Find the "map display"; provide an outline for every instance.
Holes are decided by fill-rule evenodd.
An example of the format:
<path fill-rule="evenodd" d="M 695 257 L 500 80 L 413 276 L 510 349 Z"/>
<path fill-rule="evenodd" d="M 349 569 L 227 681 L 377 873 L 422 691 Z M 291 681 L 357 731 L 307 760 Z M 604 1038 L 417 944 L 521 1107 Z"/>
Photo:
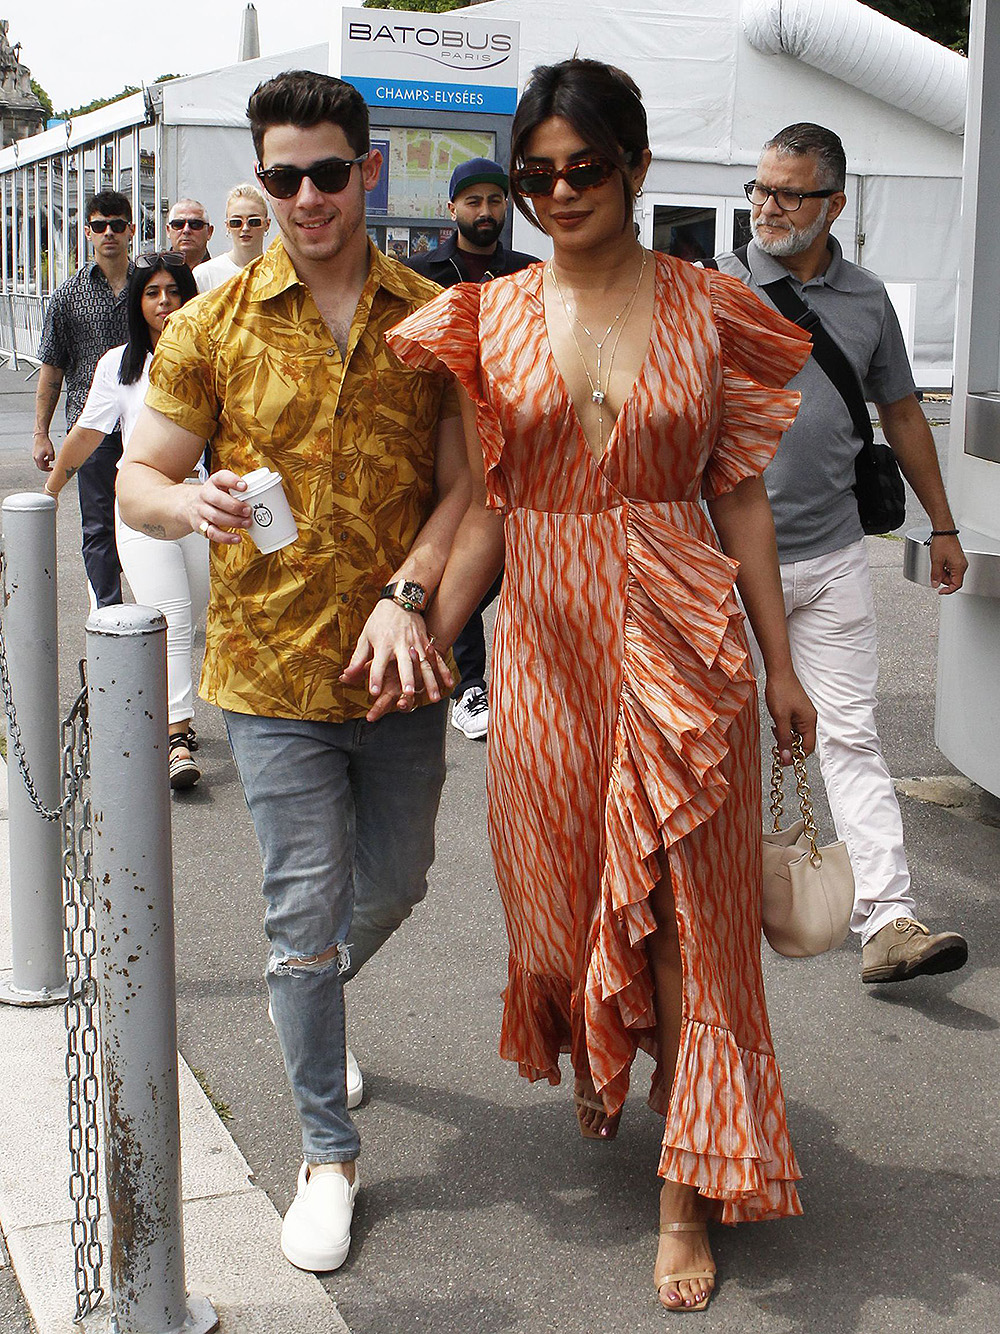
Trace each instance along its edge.
<path fill-rule="evenodd" d="M 477 157 L 493 158 L 495 153 L 495 135 L 491 132 L 483 132 L 418 128 L 393 128 L 388 131 L 389 138 L 387 211 L 390 216 L 435 219 L 447 218 L 448 185 L 454 168 L 462 162 Z"/>

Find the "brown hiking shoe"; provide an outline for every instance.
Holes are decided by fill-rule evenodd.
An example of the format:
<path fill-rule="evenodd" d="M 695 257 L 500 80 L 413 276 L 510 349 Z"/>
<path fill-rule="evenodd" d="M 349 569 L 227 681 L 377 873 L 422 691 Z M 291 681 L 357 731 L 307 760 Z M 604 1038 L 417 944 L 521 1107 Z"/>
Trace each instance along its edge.
<path fill-rule="evenodd" d="M 967 941 L 956 932 L 931 933 L 920 921 L 906 917 L 895 920 L 879 930 L 862 948 L 862 983 L 880 983 L 902 981 L 923 974 L 938 974 L 959 969 L 966 963 L 968 955 Z"/>

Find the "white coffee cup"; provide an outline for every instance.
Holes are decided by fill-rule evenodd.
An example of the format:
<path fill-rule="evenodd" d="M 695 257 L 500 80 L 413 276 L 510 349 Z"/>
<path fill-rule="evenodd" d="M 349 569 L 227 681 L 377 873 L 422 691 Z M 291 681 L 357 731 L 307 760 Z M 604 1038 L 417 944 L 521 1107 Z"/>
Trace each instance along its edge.
<path fill-rule="evenodd" d="M 246 490 L 233 493 L 252 508 L 252 522 L 249 532 L 259 550 L 263 553 L 271 553 L 293 543 L 298 535 L 297 525 L 284 492 L 281 474 L 264 467 L 243 476 Z"/>

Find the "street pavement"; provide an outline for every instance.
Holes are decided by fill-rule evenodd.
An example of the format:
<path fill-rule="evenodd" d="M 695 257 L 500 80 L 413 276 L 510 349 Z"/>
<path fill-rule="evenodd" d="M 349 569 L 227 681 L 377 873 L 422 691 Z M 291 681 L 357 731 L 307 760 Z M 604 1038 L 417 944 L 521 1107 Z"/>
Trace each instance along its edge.
<path fill-rule="evenodd" d="M 869 539 L 882 642 L 881 732 L 893 776 L 918 781 L 901 801 L 920 915 L 931 925 L 959 928 L 970 937 L 971 963 L 960 973 L 892 987 L 862 988 L 855 944 L 809 962 L 765 958 L 769 1005 L 802 1179 L 804 1218 L 716 1232 L 721 1287 L 697 1328 L 741 1334 L 817 1331 L 821 1334 L 993 1334 L 1000 1325 L 1000 1250 L 994 1204 L 1000 1182 L 997 1091 L 1000 1072 L 1000 923 L 995 890 L 1000 841 L 992 804 L 969 792 L 933 744 L 936 596 L 903 581 L 901 540 Z M 652 1293 L 659 1124 L 642 1099 L 652 1065 L 640 1055 L 619 1138 L 610 1144 L 580 1140 L 567 1086 L 530 1085 L 496 1055 L 506 942 L 485 833 L 485 748 L 450 729 L 448 770 L 428 899 L 348 989 L 348 1037 L 365 1070 L 366 1100 L 356 1115 L 363 1142 L 362 1179 L 350 1257 L 340 1272 L 320 1279 L 352 1334 L 651 1334 L 671 1321 Z M 259 862 L 254 836 L 216 710 L 197 705 L 203 782 L 173 799 L 179 1049 L 226 1117 L 226 1128 L 279 1213 L 289 1204 L 300 1156 L 294 1113 L 266 1006 Z M 75 495 L 68 487 L 58 516 L 61 678 L 64 705 L 74 697 L 86 612 Z M 41 480 L 28 459 L 33 382 L 0 371 L 0 495 L 37 488 Z M 0 1332 L 14 1334 L 30 1328 L 9 1270 L 0 1269 Z M 261 1275 L 285 1263 L 269 1239 L 258 1255 Z M 932 421 L 947 420 L 947 403 L 930 403 Z M 817 782 L 817 808 L 830 826 Z"/>

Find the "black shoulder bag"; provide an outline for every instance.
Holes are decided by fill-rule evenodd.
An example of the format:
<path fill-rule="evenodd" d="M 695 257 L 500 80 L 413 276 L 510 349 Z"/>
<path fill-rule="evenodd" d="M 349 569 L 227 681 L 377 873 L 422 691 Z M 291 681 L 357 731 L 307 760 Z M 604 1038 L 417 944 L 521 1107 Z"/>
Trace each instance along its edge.
<path fill-rule="evenodd" d="M 885 534 L 898 528 L 905 522 L 905 488 L 896 459 L 888 445 L 875 441 L 869 413 L 858 377 L 843 351 L 826 329 L 816 312 L 795 290 L 788 276 L 760 286 L 781 314 L 808 332 L 812 339 L 812 356 L 843 399 L 862 444 L 855 460 L 855 495 L 862 527 L 866 534 Z M 748 250 L 744 245 L 734 256 L 749 270 Z M 714 260 L 705 260 L 704 267 L 719 268 Z"/>

